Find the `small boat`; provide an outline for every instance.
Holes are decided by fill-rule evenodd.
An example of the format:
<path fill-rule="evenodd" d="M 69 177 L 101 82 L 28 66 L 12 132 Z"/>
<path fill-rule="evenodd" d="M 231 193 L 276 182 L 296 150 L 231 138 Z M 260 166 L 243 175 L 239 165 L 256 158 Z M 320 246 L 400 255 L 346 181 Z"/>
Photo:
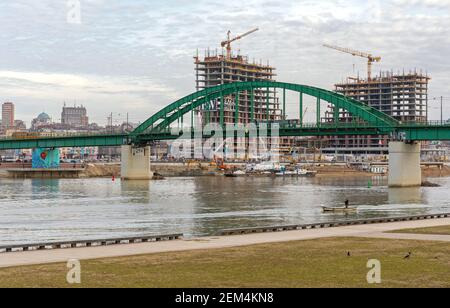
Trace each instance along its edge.
<path fill-rule="evenodd" d="M 316 177 L 317 173 L 317 171 L 307 171 L 307 173 L 303 176 L 310 177 Z"/>
<path fill-rule="evenodd" d="M 226 173 L 225 176 L 228 177 L 237 177 L 246 176 L 246 172 L 239 170 L 234 172 L 228 173 Z"/>
<path fill-rule="evenodd" d="M 237 170 L 239 171 L 235 171 L 233 174 L 236 176 L 246 176 L 246 172 L 245 172 L 241 170 Z"/>
<path fill-rule="evenodd" d="M 346 212 L 344 213 L 351 212 L 356 212 L 358 210 L 357 207 L 328 207 L 322 206 L 323 212 Z"/>
<path fill-rule="evenodd" d="M 298 175 L 298 176 L 303 177 L 315 177 L 317 173 L 317 171 L 312 171 L 304 169 L 300 169 L 297 171 Z"/>
<path fill-rule="evenodd" d="M 314 177 L 316 174 L 316 172 L 303 169 L 296 169 L 298 170 L 291 171 L 287 170 L 287 171 L 276 172 L 275 175 L 277 176 L 296 177 Z"/>

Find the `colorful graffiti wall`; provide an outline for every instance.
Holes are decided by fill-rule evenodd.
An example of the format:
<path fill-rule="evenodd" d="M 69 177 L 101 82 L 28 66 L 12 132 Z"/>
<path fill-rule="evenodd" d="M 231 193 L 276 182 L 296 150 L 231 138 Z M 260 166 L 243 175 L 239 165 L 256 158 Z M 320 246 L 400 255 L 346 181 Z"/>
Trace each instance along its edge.
<path fill-rule="evenodd" d="M 60 166 L 60 153 L 59 149 L 34 149 L 33 151 L 32 162 L 32 168 L 37 169 L 42 169 L 59 168 Z"/>

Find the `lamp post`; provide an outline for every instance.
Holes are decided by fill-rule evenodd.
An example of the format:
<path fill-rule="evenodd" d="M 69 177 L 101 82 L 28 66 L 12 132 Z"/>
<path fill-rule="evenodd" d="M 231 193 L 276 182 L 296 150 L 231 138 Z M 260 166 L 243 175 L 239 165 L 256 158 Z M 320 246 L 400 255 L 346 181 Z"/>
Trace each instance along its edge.
<path fill-rule="evenodd" d="M 434 97 L 433 100 L 433 101 L 437 101 L 440 102 L 440 124 L 442 125 L 444 121 L 443 120 L 443 103 L 444 97 L 442 96 L 438 97 Z M 432 109 L 436 109 L 438 108 L 434 108 Z"/>

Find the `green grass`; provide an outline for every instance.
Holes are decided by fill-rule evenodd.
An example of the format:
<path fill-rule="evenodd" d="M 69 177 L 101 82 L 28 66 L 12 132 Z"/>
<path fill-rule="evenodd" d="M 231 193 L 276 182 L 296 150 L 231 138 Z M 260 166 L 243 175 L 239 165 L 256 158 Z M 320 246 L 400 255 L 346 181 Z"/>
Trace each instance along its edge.
<path fill-rule="evenodd" d="M 393 231 L 388 232 L 390 233 L 400 233 L 417 234 L 421 234 L 440 235 L 450 235 L 450 226 L 441 226 L 439 227 L 420 228 L 412 229 L 399 230 Z"/>
<path fill-rule="evenodd" d="M 85 261 L 82 262 L 82 287 L 269 287 L 371 287 L 366 281 L 368 259 L 379 259 L 382 264 L 382 284 L 376 287 L 450 287 L 450 247 L 448 243 L 356 238 L 332 238 L 325 239 L 212 250 L 179 252 Z M 65 280 L 67 271 L 65 263 L 0 269 L 0 287 L 70 287 Z M 408 260 L 403 260 L 404 256 L 411 251 L 414 255 Z M 351 251 L 352 256 L 347 258 L 347 251 Z"/>

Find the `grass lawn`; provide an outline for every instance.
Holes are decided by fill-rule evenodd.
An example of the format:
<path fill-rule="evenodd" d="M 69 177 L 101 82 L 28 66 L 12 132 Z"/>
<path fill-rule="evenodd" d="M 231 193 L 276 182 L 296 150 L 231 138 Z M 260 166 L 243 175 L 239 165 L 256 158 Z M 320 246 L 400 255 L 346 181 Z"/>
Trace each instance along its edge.
<path fill-rule="evenodd" d="M 391 231 L 388 233 L 402 233 L 421 234 L 441 235 L 450 235 L 450 226 L 442 226 L 438 227 L 423 228 L 411 229 L 407 229 L 403 230 Z"/>
<path fill-rule="evenodd" d="M 450 247 L 449 243 L 356 238 L 332 238 L 325 239 L 212 250 L 180 252 L 86 261 L 82 261 L 82 287 L 268 287 L 370 287 L 366 280 L 368 259 L 379 259 L 382 265 L 382 284 L 377 287 L 450 287 Z M 71 287 L 65 282 L 67 272 L 66 263 L 46 265 L 0 269 L 0 287 Z M 412 257 L 404 261 L 404 257 L 408 252 L 412 252 Z M 346 256 L 349 250 L 352 257 Z"/>

